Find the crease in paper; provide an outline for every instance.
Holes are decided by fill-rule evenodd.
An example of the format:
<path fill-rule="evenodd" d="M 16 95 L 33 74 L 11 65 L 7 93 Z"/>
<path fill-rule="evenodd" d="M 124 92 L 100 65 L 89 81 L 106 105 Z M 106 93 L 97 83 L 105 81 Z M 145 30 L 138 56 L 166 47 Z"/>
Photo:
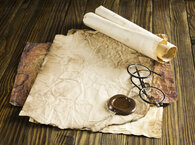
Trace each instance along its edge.
<path fill-rule="evenodd" d="M 96 33 L 89 31 L 80 30 L 75 33 L 67 36 L 57 34 L 48 54 L 45 59 L 40 72 L 37 77 L 28 97 L 20 114 L 20 116 L 29 116 L 31 121 L 35 121 L 39 123 L 52 125 L 63 129 L 68 128 L 85 129 L 89 129 L 93 131 L 98 131 L 114 133 L 135 134 L 139 134 L 151 137 L 161 137 L 161 124 L 145 125 L 145 131 L 139 128 L 131 128 L 135 125 L 130 125 L 129 122 L 137 120 L 141 118 L 146 120 L 137 123 L 137 125 L 147 121 L 150 116 L 148 118 L 147 116 L 151 109 L 148 104 L 144 103 L 139 96 L 135 96 L 137 89 L 133 95 L 128 96 L 134 98 L 137 104 L 137 109 L 133 114 L 126 116 L 119 116 L 109 112 L 105 107 L 108 99 L 114 95 L 119 94 L 128 95 L 133 88 L 133 87 L 129 80 L 130 77 L 126 70 L 127 66 L 133 63 L 142 64 L 152 69 L 153 67 L 153 61 L 119 42 L 100 33 Z M 154 115 L 153 121 L 158 118 L 160 123 L 162 119 L 162 113 Z M 152 114 L 156 112 L 163 112 L 161 108 L 154 107 Z M 117 127 L 111 124 L 122 124 L 127 123 L 124 130 L 124 125 Z M 158 128 L 159 132 L 152 133 L 150 132 L 154 131 L 154 127 Z M 151 84 L 151 78 L 147 80 L 147 82 Z"/>

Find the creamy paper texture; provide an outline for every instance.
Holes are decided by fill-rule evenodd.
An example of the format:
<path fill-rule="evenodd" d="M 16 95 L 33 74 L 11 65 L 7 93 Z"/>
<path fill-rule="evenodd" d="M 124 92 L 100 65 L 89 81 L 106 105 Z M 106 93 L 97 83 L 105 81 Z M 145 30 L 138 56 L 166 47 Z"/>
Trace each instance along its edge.
<path fill-rule="evenodd" d="M 132 85 L 129 80 L 129 75 L 126 70 L 128 65 L 134 63 L 139 63 L 152 68 L 153 66 L 151 59 L 145 57 L 117 41 L 114 40 L 100 33 L 85 32 L 81 30 L 69 36 L 57 35 L 56 36 L 48 54 L 45 59 L 40 72 L 37 77 L 35 82 L 20 114 L 22 116 L 29 116 L 33 120 L 40 123 L 53 125 L 63 129 L 68 128 L 89 129 L 94 131 L 98 131 L 114 133 L 120 133 L 142 135 L 153 137 L 161 137 L 162 108 L 155 107 L 152 109 L 137 96 L 137 89 L 132 89 Z M 128 95 L 136 100 L 137 108 L 133 114 L 126 116 L 121 116 L 115 115 L 106 109 L 106 103 L 110 97 L 117 94 L 121 94 Z M 113 124 L 120 124 L 125 123 L 124 125 L 112 125 Z M 113 126 L 105 128 L 108 124 Z M 134 120 L 133 124 L 127 123 Z M 147 125 L 147 121 L 152 122 Z M 146 80 L 150 83 L 151 79 Z M 140 127 L 135 128 L 136 124 Z"/>
<path fill-rule="evenodd" d="M 175 55 L 177 50 L 177 47 L 161 38 L 150 32 L 131 22 L 115 13 L 107 9 L 102 6 L 99 6 L 95 11 L 95 13 L 90 12 L 90 13 L 85 14 L 83 21 L 86 25 L 98 31 L 107 35 L 116 40 L 145 55 L 151 58 L 160 62 L 167 62 L 171 60 Z"/>
<path fill-rule="evenodd" d="M 160 107 L 152 106 L 154 107 L 150 107 L 150 108 L 146 115 L 142 118 L 136 121 L 123 124 L 124 125 L 112 125 L 105 128 L 100 132 L 115 133 L 129 134 L 138 135 L 143 135 L 149 137 L 160 138 L 162 133 L 162 128 L 161 130 L 162 124 L 163 109 L 164 108 Z"/>

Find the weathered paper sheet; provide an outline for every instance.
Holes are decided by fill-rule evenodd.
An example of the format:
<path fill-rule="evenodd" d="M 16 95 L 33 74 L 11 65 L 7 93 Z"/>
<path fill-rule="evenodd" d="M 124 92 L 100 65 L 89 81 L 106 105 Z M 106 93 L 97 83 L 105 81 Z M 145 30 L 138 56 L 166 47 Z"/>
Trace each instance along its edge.
<path fill-rule="evenodd" d="M 164 108 L 160 107 L 152 106 L 154 107 L 150 107 L 150 108 L 146 115 L 142 118 L 136 121 L 131 122 L 123 124 L 124 125 L 112 125 L 105 128 L 100 132 L 115 133 L 129 134 L 138 135 L 143 135 L 149 137 L 160 138 L 162 134 L 162 125 L 163 109 Z"/>
<path fill-rule="evenodd" d="M 152 137 L 160 137 L 161 133 L 162 109 L 155 107 L 151 110 L 147 104 L 141 101 L 139 97 L 135 95 L 130 95 L 136 100 L 137 106 L 137 112 L 127 116 L 112 115 L 114 114 L 105 108 L 107 100 L 114 95 L 119 94 L 129 95 L 129 93 L 132 89 L 132 85 L 129 80 L 129 75 L 126 70 L 126 68 L 129 64 L 138 63 L 145 65 L 152 69 L 153 67 L 153 62 L 151 59 L 147 58 L 133 50 L 130 49 L 126 46 L 100 33 L 88 32 L 81 30 L 69 36 L 57 35 L 56 36 L 48 54 L 46 57 L 40 72 L 38 75 L 20 115 L 27 116 L 40 123 L 54 125 L 60 128 L 71 128 L 90 129 L 94 131 L 99 131 L 115 133 L 140 134 Z M 140 128 L 136 129 L 132 129 L 130 123 L 124 130 L 124 125 L 117 127 L 121 131 L 117 131 L 116 126 L 109 126 L 107 129 L 106 126 L 114 124 L 119 124 L 134 121 L 141 118 L 144 120 L 145 124 L 149 117 L 147 117 L 151 111 L 155 119 L 148 119 L 151 120 L 159 120 L 157 125 L 152 123 L 147 128 L 145 125 L 145 134 Z M 150 84 L 152 79 L 147 79 Z M 159 130 L 157 134 L 155 130 Z M 141 117 L 146 117 L 145 120 Z M 154 114 L 156 111 L 156 117 Z"/>

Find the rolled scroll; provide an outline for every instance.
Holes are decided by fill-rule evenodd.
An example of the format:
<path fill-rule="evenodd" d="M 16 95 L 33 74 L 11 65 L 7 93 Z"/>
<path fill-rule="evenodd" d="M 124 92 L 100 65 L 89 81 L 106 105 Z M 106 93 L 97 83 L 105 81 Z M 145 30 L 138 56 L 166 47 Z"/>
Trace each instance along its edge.
<path fill-rule="evenodd" d="M 95 13 L 90 12 L 86 14 L 85 15 L 83 20 L 84 24 L 102 33 L 103 33 L 116 40 L 145 55 L 157 61 L 162 62 L 167 62 L 171 60 L 175 55 L 177 50 L 177 47 L 161 38 L 150 32 L 131 22 L 115 13 L 107 9 L 102 6 L 99 6 L 95 11 Z"/>

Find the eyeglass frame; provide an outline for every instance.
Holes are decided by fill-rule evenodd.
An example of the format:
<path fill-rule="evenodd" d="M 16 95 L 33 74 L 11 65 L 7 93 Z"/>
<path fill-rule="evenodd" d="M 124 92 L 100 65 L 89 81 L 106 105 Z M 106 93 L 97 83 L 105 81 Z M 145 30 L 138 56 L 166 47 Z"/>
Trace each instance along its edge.
<path fill-rule="evenodd" d="M 157 106 L 162 106 L 163 104 L 163 102 L 166 96 L 162 90 L 156 87 L 151 86 L 147 87 L 145 86 L 146 84 L 143 80 L 150 77 L 152 73 L 157 74 L 155 75 L 161 76 L 161 75 L 151 70 L 147 67 L 143 65 L 139 64 L 132 64 L 127 67 L 127 71 L 130 75 L 130 77 L 131 75 L 130 80 L 134 86 L 138 88 L 139 90 L 139 95 L 142 100 L 147 103 L 156 105 Z M 143 92 L 147 97 L 147 95 L 148 94 L 144 93 L 147 88 L 152 88 L 157 90 L 161 92 L 163 96 L 163 98 L 158 102 L 152 102 L 144 99 L 141 94 Z M 147 70 L 144 70 L 145 71 L 149 71 L 149 74 L 147 76 L 141 77 L 139 73 L 139 71 L 143 71 L 143 70 L 138 70 L 136 66 L 140 66 L 146 69 Z M 139 79 L 140 83 L 142 88 L 141 88 L 136 84 L 134 83 L 133 78 L 135 78 Z M 132 73 L 129 70 L 130 66 L 131 67 L 134 66 L 135 66 L 136 71 Z M 134 75 L 136 72 L 138 75 L 139 76 Z"/>

